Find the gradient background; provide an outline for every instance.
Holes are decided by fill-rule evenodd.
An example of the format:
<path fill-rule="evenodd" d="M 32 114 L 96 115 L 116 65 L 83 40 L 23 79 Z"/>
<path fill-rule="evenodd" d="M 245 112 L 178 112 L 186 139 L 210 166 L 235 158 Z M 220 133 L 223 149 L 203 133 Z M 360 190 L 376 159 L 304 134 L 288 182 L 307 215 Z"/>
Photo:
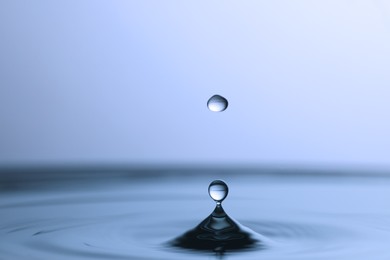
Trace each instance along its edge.
<path fill-rule="evenodd" d="M 279 1 L 98 1 L 2 0 L 0 6 L 0 166 L 14 165 L 79 164 L 219 164 L 228 165 L 297 164 L 301 165 L 375 167 L 390 169 L 390 0 Z M 206 106 L 207 99 L 214 94 L 224 95 L 229 101 L 229 107 L 224 113 L 211 113 Z"/>

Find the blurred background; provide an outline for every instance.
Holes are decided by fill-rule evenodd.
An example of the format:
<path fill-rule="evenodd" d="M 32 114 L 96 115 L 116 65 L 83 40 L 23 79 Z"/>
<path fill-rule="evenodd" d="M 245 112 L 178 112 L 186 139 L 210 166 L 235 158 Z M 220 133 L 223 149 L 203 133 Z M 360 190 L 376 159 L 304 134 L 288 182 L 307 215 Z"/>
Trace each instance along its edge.
<path fill-rule="evenodd" d="M 385 0 L 362 1 L 356 0 L 312 1 L 108 1 L 85 0 L 56 1 L 42 0 L 36 1 L 14 0 L 0 2 L 0 167 L 86 165 L 239 165 L 243 166 L 290 165 L 317 167 L 344 167 L 390 169 L 390 2 Z M 230 100 L 226 112 L 214 113 L 207 110 L 206 102 L 213 94 L 219 94 Z"/>

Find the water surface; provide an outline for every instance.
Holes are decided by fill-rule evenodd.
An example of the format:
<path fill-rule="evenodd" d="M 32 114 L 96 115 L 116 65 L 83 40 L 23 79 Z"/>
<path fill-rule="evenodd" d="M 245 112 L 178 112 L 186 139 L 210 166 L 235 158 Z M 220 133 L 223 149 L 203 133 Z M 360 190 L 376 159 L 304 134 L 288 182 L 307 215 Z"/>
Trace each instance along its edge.
<path fill-rule="evenodd" d="M 297 171 L 275 174 L 265 171 L 225 170 L 165 170 L 154 169 L 146 171 L 64 172 L 2 173 L 0 191 L 0 259 L 217 259 L 221 258 L 234 259 L 390 259 L 390 211 L 389 207 L 390 193 L 390 178 L 373 174 L 329 174 L 321 172 L 307 174 Z M 212 252 L 202 252 L 171 247 L 169 241 L 195 226 L 213 211 L 216 203 L 210 199 L 207 189 L 211 180 L 224 179 L 229 186 L 229 195 L 224 202 L 224 210 L 233 218 L 265 238 L 267 247 L 261 249 L 227 252 L 221 257 Z"/>

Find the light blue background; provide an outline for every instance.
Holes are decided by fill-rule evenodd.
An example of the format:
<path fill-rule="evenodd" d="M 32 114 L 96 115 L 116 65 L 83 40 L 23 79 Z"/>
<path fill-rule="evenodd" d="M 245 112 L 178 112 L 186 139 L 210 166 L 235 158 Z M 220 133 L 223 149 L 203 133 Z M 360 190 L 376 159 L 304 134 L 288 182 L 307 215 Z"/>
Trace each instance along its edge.
<path fill-rule="evenodd" d="M 386 0 L 366 1 L 353 0 L 315 1 L 117 1 L 37 1 L 2 0 L 0 7 L 0 165 L 43 163 L 124 163 L 134 164 L 188 163 L 257 165 L 262 164 L 359 165 L 390 167 L 390 2 Z M 229 109 L 222 113 L 212 113 L 206 109 L 207 98 L 220 93 L 230 101 Z"/>

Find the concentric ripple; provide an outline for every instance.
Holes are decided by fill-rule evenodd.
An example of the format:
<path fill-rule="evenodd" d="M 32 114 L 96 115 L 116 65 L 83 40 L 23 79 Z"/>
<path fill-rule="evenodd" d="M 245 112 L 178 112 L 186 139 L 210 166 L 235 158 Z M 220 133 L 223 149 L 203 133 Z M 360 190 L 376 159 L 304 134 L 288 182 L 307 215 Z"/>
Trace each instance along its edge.
<path fill-rule="evenodd" d="M 83 189 L 70 191 L 45 189 L 30 191 L 2 192 L 0 204 L 0 253 L 4 259 L 208 259 L 213 256 L 212 252 L 201 252 L 170 247 L 167 242 L 195 225 L 212 211 L 214 206 L 206 191 L 210 179 L 204 177 L 168 178 L 154 181 L 149 178 L 135 181 L 130 179 L 108 185 L 91 185 Z M 390 183 L 387 179 L 366 181 L 358 179 L 341 183 L 331 178 L 325 182 L 314 179 L 307 179 L 303 181 L 262 178 L 257 176 L 228 177 L 231 191 L 224 207 L 231 217 L 263 236 L 267 242 L 267 248 L 260 250 L 225 252 L 229 259 L 334 259 L 390 259 L 390 250 L 387 243 L 390 239 L 390 210 L 385 206 L 390 196 L 390 191 L 387 187 Z"/>

